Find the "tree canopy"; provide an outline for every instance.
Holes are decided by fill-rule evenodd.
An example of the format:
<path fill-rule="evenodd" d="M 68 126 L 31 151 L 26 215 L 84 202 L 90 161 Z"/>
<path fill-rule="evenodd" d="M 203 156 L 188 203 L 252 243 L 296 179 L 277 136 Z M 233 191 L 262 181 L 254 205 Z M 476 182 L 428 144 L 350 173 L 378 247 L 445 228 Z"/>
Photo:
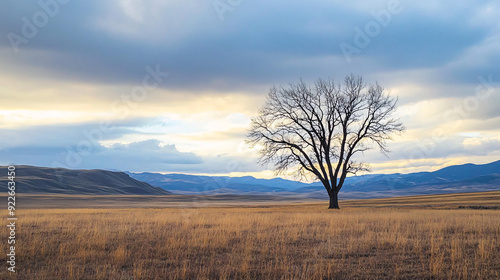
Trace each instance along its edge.
<path fill-rule="evenodd" d="M 300 176 L 312 175 L 321 181 L 330 197 L 330 208 L 338 208 L 338 194 L 348 175 L 370 170 L 364 162 L 352 160 L 355 155 L 377 146 L 384 155 L 388 152 L 387 143 L 393 133 L 405 130 L 402 124 L 393 114 L 396 108 L 397 99 L 390 96 L 380 84 L 367 85 L 361 76 L 348 75 L 341 84 L 331 80 L 318 80 L 312 87 L 308 87 L 303 81 L 283 87 L 272 87 L 269 91 L 266 102 L 252 122 L 247 141 L 260 149 L 260 163 L 265 164 L 273 164 L 277 174 L 283 173 L 292 169 Z"/>

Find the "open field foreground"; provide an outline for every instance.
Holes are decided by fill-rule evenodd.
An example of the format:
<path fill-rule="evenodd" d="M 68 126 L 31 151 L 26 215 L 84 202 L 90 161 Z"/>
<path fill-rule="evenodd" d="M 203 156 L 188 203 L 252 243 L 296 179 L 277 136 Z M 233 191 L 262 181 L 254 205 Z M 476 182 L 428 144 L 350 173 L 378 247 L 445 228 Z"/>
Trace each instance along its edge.
<path fill-rule="evenodd" d="M 5 266 L 0 274 L 2 279 L 500 279 L 500 210 L 457 209 L 458 205 L 479 206 L 484 199 L 479 200 L 470 194 L 470 202 L 461 194 L 462 202 L 450 202 L 455 208 L 441 209 L 410 207 L 378 207 L 390 205 L 391 199 L 370 200 L 361 205 L 350 202 L 341 203 L 342 210 L 328 211 L 326 203 L 264 206 L 240 208 L 235 207 L 120 209 L 19 209 L 16 248 L 16 275 L 8 274 Z M 500 205 L 496 193 L 490 193 L 489 206 Z M 438 203 L 436 197 L 430 197 L 421 205 L 429 205 Z M 0 242 L 1 252 L 6 252 L 7 242 Z M 9 236 L 5 225 L 0 231 L 2 236 Z M 401 199 L 395 197 L 392 204 Z"/>
<path fill-rule="evenodd" d="M 91 208 L 198 208 L 218 206 L 249 207 L 274 206 L 299 203 L 322 204 L 328 199 L 326 192 L 323 199 L 312 199 L 294 195 L 166 195 L 76 195 L 54 194 L 18 194 L 17 203 L 20 209 Z M 464 193 L 412 196 L 374 199 L 346 200 L 341 202 L 341 207 L 393 207 L 416 208 L 450 208 L 483 206 L 493 208 L 500 208 L 500 191 L 491 191 L 487 192 Z M 0 199 L 6 199 L 6 193 L 0 193 Z"/>

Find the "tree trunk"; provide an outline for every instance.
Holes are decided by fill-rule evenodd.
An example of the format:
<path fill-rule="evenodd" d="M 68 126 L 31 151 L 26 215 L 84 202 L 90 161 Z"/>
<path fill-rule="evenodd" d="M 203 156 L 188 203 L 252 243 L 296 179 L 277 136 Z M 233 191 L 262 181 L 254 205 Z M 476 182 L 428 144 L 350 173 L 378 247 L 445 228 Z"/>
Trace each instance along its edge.
<path fill-rule="evenodd" d="M 329 199 L 330 197 L 329 204 L 329 208 L 327 209 L 341 209 L 339 208 L 338 199 L 338 192 L 332 190 L 329 194 Z"/>

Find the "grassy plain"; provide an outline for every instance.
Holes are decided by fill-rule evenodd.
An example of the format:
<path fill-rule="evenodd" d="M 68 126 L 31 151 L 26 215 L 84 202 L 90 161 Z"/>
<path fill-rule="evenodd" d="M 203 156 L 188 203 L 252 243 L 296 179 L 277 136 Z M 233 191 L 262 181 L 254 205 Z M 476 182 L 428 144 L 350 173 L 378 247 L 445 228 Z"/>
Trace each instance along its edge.
<path fill-rule="evenodd" d="M 341 202 L 342 210 L 326 210 L 327 203 L 268 204 L 264 205 L 239 207 L 221 205 L 196 208 L 143 208 L 101 209 L 23 209 L 18 211 L 18 222 L 16 252 L 18 273 L 14 274 L 7 273 L 6 264 L 0 275 L 1 279 L 500 279 L 500 211 L 494 209 L 500 207 L 500 192 L 348 201 Z M 0 244 L 1 251 L 6 252 L 7 238 Z M 1 236 L 7 237 L 7 228 L 3 226 L 0 231 Z"/>

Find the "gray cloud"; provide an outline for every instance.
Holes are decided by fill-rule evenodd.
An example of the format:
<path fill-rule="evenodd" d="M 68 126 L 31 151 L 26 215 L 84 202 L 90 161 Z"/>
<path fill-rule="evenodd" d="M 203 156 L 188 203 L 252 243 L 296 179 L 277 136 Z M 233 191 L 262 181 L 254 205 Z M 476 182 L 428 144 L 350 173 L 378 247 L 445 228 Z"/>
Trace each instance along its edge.
<path fill-rule="evenodd" d="M 161 172 L 208 173 L 253 172 L 263 170 L 253 158 L 223 155 L 205 157 L 201 157 L 193 153 L 178 151 L 175 145 L 162 145 L 159 140 L 151 139 L 149 140 L 127 144 L 115 144 L 110 147 L 105 147 L 101 145 L 94 146 L 77 144 L 72 146 L 61 147 L 49 146 L 25 146 L 0 149 L 0 164 L 30 165 L 68 168 L 75 169 L 102 169 L 140 172 L 144 171 Z"/>
<path fill-rule="evenodd" d="M 405 161 L 408 166 L 418 167 L 426 164 L 434 159 L 461 157 L 484 156 L 491 155 L 500 152 L 500 140 L 488 138 L 477 138 L 457 135 L 449 136 L 445 136 L 441 139 L 435 139 L 427 135 L 427 137 L 414 141 L 400 141 L 389 144 L 391 151 L 387 157 L 381 153 L 376 149 L 371 150 L 362 155 L 357 155 L 356 160 L 372 163 L 383 163 L 389 160 L 401 161 Z"/>
<path fill-rule="evenodd" d="M 37 147 L 29 146 L 23 146 L 12 148 L 1 149 L 0 154 L 3 159 L 9 159 L 10 163 L 21 164 L 26 164 L 46 166 L 56 166 L 68 168 L 95 168 L 129 170 L 137 170 L 142 169 L 146 170 L 167 171 L 170 165 L 199 164 L 203 162 L 201 158 L 192 153 L 183 153 L 178 151 L 174 145 L 166 145 L 162 146 L 158 140 L 153 139 L 129 144 L 116 144 L 110 147 L 105 147 L 101 145 L 93 145 L 89 142 L 79 142 L 78 144 L 69 146 L 41 146 Z"/>
<path fill-rule="evenodd" d="M 90 122 L 75 124 L 40 125 L 36 126 L 15 128 L 8 128 L 0 129 L 1 138 L 0 139 L 0 149 L 24 147 L 61 147 L 74 145 L 82 141 L 87 141 L 91 142 L 100 141 L 113 140 L 118 139 L 125 135 L 130 134 L 137 133 L 137 128 L 149 124 L 154 123 L 156 119 L 144 118 L 135 118 L 137 119 L 115 120 L 102 120 L 102 122 Z M 103 123 L 110 122 L 107 124 Z"/>
<path fill-rule="evenodd" d="M 173 74 L 166 87 L 197 88 L 209 86 L 216 89 L 242 87 L 252 84 L 271 84 L 292 81 L 299 77 L 312 78 L 336 75 L 341 76 L 350 72 L 365 74 L 408 69 L 442 67 L 461 56 L 465 50 L 482 43 L 492 31 L 492 25 L 475 25 L 470 23 L 470 19 L 480 7 L 474 1 L 458 7 L 442 2 L 430 11 L 402 0 L 403 11 L 390 22 L 360 55 L 355 56 L 352 65 L 346 62 L 339 47 L 340 42 L 351 42 L 355 34 L 353 26 L 362 27 L 373 19 L 372 12 L 385 8 L 386 2 L 382 1 L 375 4 L 366 3 L 364 8 L 352 7 L 345 4 L 325 2 L 306 3 L 298 1 L 254 2 L 239 6 L 227 21 L 220 23 L 211 5 L 203 5 L 194 10 L 197 17 L 189 15 L 189 1 L 171 6 L 164 6 L 154 13 L 153 4 L 146 5 L 144 16 L 148 17 L 146 22 L 135 21 L 113 2 L 105 4 L 95 1 L 73 2 L 61 7 L 59 13 L 26 45 L 22 46 L 19 54 L 13 55 L 5 35 L 0 42 L 4 49 L 1 60 L 23 69 L 24 73 L 41 74 L 40 67 L 50 77 L 108 83 L 126 83 L 143 77 L 145 66 L 158 64 Z M 0 29 L 1 33 L 20 32 L 22 25 L 21 18 L 25 16 L 29 18 L 40 8 L 34 3 L 21 6 L 10 0 L 0 16 L 5 23 Z M 476 66 L 474 70 L 480 72 L 497 72 L 496 64 L 485 62 Z M 131 29 L 132 34 L 123 34 L 118 31 L 120 24 Z M 106 23 L 117 26 L 110 29 L 97 24 L 105 21 L 101 16 L 108 16 Z M 452 69 L 458 73 L 471 71 L 462 69 Z"/>

